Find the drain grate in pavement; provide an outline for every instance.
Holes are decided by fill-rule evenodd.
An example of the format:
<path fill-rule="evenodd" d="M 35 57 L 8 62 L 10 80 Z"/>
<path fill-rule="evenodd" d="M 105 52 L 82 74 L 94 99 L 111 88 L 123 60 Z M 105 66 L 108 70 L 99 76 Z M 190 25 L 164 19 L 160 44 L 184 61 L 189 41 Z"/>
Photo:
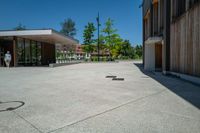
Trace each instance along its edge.
<path fill-rule="evenodd" d="M 113 80 L 114 81 L 124 81 L 126 79 L 122 78 L 118 78 L 118 77 L 111 74 L 108 76 L 105 77 L 108 78 L 109 78 Z"/>
<path fill-rule="evenodd" d="M 118 81 L 124 81 L 126 79 L 122 78 L 114 78 L 111 80 Z"/>
<path fill-rule="evenodd" d="M 106 76 L 106 78 L 117 78 L 117 76 Z"/>

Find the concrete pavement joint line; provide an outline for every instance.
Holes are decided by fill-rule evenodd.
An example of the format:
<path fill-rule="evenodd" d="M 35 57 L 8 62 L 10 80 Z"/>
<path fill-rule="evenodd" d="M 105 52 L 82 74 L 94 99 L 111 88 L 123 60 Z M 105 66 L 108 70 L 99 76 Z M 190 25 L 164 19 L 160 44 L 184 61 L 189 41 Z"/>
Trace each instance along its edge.
<path fill-rule="evenodd" d="M 101 115 L 112 111 L 116 109 L 120 108 L 129 104 L 134 103 L 147 98 L 160 94 L 168 90 L 164 90 L 157 92 L 140 98 L 139 98 L 135 100 L 130 100 L 130 101 L 120 105 L 116 107 L 112 108 L 100 113 L 90 116 L 75 122 L 72 122 L 72 123 L 56 129 L 48 132 L 46 133 L 51 133 L 64 128 L 67 127 L 72 126 L 81 122 L 85 121 L 89 119 L 92 119 L 93 118 Z"/>
<path fill-rule="evenodd" d="M 14 111 L 10 111 L 12 112 L 22 119 L 30 125 L 40 133 L 44 133 L 42 131 L 37 128 L 37 127 L 27 120 L 20 115 Z"/>

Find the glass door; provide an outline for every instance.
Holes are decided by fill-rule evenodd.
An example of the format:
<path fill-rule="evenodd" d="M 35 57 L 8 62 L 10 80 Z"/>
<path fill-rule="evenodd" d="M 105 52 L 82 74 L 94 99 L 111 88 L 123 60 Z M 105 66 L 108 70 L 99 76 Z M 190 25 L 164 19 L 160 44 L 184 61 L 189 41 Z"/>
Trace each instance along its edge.
<path fill-rule="evenodd" d="M 32 59 L 31 58 L 31 45 L 30 40 L 27 40 L 26 38 L 25 43 L 25 65 L 26 65 L 30 66 L 31 64 Z"/>
<path fill-rule="evenodd" d="M 32 65 L 35 65 L 33 66 L 37 65 L 37 45 L 35 41 L 31 41 L 31 53 L 32 57 L 31 55 L 31 61 Z"/>
<path fill-rule="evenodd" d="M 16 39 L 18 40 L 17 45 L 17 54 L 18 64 L 19 66 L 24 65 L 25 65 L 25 50 L 24 39 L 20 38 Z"/>
<path fill-rule="evenodd" d="M 41 65 L 41 58 L 42 60 L 41 53 L 41 43 L 39 42 L 37 42 L 37 48 L 36 52 L 37 60 L 37 65 Z"/>

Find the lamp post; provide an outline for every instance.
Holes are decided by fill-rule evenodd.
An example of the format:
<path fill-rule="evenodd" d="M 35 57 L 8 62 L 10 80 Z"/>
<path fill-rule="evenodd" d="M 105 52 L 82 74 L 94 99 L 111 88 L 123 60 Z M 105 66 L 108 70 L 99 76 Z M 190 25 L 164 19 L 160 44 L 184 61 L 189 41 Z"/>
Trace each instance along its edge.
<path fill-rule="evenodd" d="M 97 20 L 98 34 L 98 41 L 97 45 L 98 57 L 98 63 L 100 60 L 100 56 L 99 58 L 100 54 L 100 48 L 99 44 L 100 46 L 99 41 L 99 29 L 100 25 L 99 12 L 98 14 Z"/>

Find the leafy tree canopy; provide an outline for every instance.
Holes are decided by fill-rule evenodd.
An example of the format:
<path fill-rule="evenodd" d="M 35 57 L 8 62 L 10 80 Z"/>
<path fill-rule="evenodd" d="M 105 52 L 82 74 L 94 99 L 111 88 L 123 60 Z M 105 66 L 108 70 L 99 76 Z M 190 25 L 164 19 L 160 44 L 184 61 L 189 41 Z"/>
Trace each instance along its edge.
<path fill-rule="evenodd" d="M 108 59 L 106 56 L 107 60 L 118 59 L 141 59 L 142 57 L 142 46 L 140 45 L 132 46 L 129 40 L 125 40 L 121 38 L 117 31 L 114 27 L 114 22 L 113 20 L 109 18 L 106 22 L 103 29 L 101 31 L 99 38 L 100 52 L 105 53 L 109 52 L 110 55 Z M 88 23 L 86 27 L 85 25 L 84 35 L 83 33 L 84 41 L 84 51 L 91 53 L 95 51 L 97 49 L 98 39 L 94 39 L 94 33 L 96 30 L 96 29 L 93 23 Z"/>
<path fill-rule="evenodd" d="M 104 29 L 103 28 L 102 33 L 104 33 L 105 37 L 104 36 L 105 43 L 111 55 L 112 57 L 112 55 L 115 56 L 117 55 L 119 51 L 116 49 L 114 48 L 118 48 L 120 43 L 121 43 L 122 39 L 121 39 L 119 34 L 115 33 L 118 31 L 112 27 L 114 27 L 114 21 L 110 18 L 109 17 L 107 21 L 106 21 Z"/>
<path fill-rule="evenodd" d="M 61 23 L 61 27 L 62 27 L 60 32 L 67 36 L 72 37 L 74 37 L 76 35 L 77 29 L 75 27 L 76 24 L 75 23 L 71 18 L 67 18 L 69 19 L 65 19 L 64 22 Z"/>
<path fill-rule="evenodd" d="M 95 45 L 83 45 L 83 51 L 87 53 L 91 53 L 95 51 Z"/>
<path fill-rule="evenodd" d="M 105 28 L 101 31 L 104 33 L 108 36 L 110 36 L 110 35 L 115 33 L 117 30 L 115 29 L 113 29 L 114 21 L 110 18 L 109 17 L 105 24 Z"/>
<path fill-rule="evenodd" d="M 83 35 L 84 39 L 84 45 L 90 45 L 94 43 L 95 39 L 93 39 L 94 35 L 94 33 L 96 30 L 96 29 L 93 23 L 88 23 L 85 27 Z"/>
<path fill-rule="evenodd" d="M 95 47 L 93 43 L 95 42 L 94 35 L 94 31 L 95 33 L 96 29 L 94 25 L 94 24 L 89 22 L 85 27 L 83 35 L 84 41 L 84 45 L 83 43 L 84 47 L 83 45 L 83 50 L 88 53 L 92 53 L 94 51 Z"/>

